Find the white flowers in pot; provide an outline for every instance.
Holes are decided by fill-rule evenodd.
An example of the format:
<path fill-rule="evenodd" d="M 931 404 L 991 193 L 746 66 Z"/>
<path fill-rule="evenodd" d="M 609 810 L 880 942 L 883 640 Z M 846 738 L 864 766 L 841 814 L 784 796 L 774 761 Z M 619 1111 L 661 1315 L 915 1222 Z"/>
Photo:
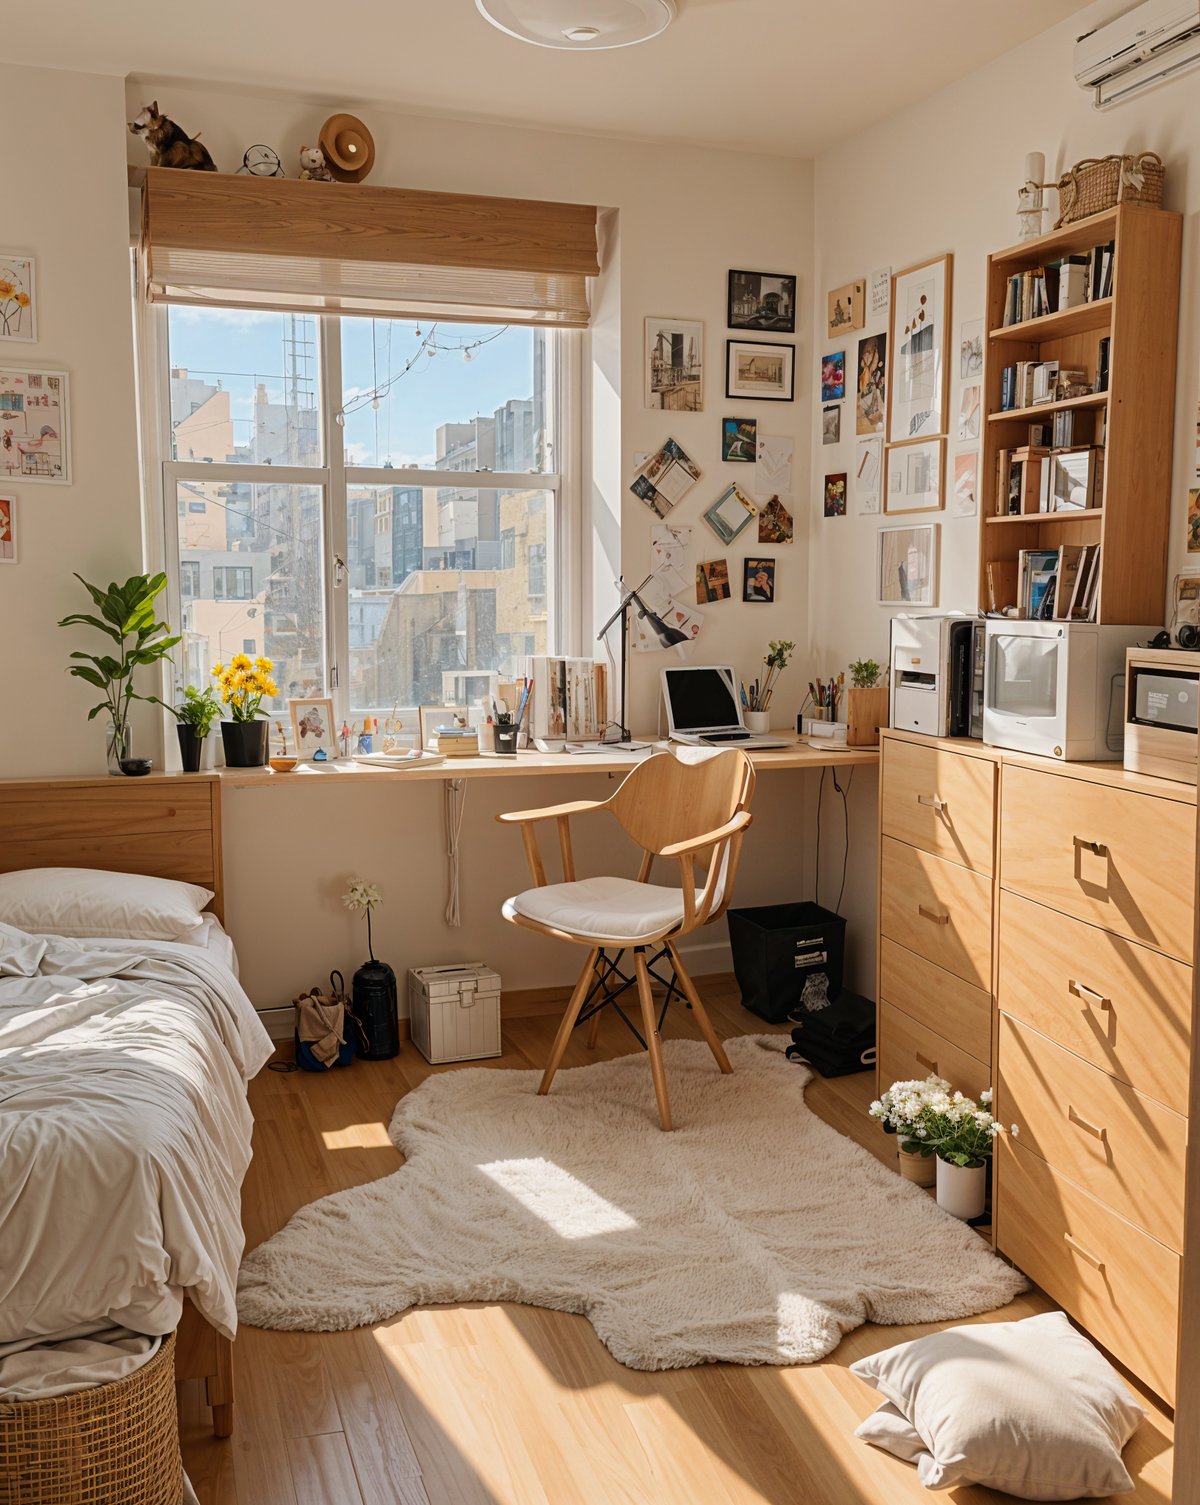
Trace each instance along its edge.
<path fill-rule="evenodd" d="M 923 1081 L 898 1082 L 870 1106 L 871 1114 L 900 1135 L 901 1167 L 905 1173 L 904 1155 L 916 1153 L 934 1160 L 938 1204 L 960 1219 L 971 1220 L 982 1215 L 986 1204 L 986 1165 L 993 1152 L 995 1138 L 1003 1131 L 991 1113 L 992 1092 L 986 1089 L 977 1101 L 950 1087 L 947 1081 L 932 1075 Z M 932 1175 L 920 1184 L 933 1185 Z"/>
<path fill-rule="evenodd" d="M 901 1176 L 922 1186 L 931 1187 L 935 1183 L 934 1145 L 929 1139 L 925 1121 L 926 1106 L 933 1100 L 941 1101 L 950 1091 L 949 1083 L 939 1076 L 931 1075 L 926 1078 L 895 1082 L 870 1105 L 869 1114 L 880 1121 L 885 1129 L 897 1135 Z"/>

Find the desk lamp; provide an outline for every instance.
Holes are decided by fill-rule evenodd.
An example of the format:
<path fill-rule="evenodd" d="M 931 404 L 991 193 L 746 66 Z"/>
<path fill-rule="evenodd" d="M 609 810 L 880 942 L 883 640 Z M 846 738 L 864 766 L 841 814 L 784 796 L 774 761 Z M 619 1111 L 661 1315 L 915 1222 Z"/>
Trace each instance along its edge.
<path fill-rule="evenodd" d="M 648 744 L 632 742 L 626 720 L 629 621 L 631 610 L 636 608 L 639 619 L 645 620 L 657 638 L 661 648 L 668 649 L 688 641 L 686 633 L 672 627 L 642 601 L 639 593 L 654 576 L 648 575 L 636 588 L 626 588 L 622 576 L 615 582 L 617 589 L 623 593 L 620 604 L 597 634 L 597 641 L 603 641 L 610 629 L 619 618 L 621 623 L 619 740 L 605 745 L 619 749 L 635 751 L 643 748 Z"/>

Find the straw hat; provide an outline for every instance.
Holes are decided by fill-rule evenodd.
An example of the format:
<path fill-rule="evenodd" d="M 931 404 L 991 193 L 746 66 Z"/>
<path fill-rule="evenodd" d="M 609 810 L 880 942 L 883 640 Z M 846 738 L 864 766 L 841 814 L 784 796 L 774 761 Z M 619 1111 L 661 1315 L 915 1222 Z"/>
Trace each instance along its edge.
<path fill-rule="evenodd" d="M 321 128 L 319 142 L 327 166 L 335 179 L 345 182 L 358 182 L 366 177 L 374 165 L 375 147 L 370 131 L 359 118 L 347 113 L 339 113 L 330 117 Z"/>

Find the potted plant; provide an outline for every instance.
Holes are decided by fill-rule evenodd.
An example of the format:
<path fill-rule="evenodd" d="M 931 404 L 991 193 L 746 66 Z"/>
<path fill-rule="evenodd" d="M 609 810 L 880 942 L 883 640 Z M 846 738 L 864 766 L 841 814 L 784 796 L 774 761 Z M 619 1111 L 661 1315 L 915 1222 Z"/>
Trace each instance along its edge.
<path fill-rule="evenodd" d="M 361 878 L 354 878 L 342 898 L 347 909 L 366 914 L 369 961 L 360 967 L 353 976 L 351 1011 L 360 1025 L 366 1043 L 359 1051 L 363 1060 L 384 1060 L 396 1056 L 400 1051 L 396 976 L 392 967 L 374 958 L 371 928 L 372 910 L 383 901 L 378 886 Z"/>
<path fill-rule="evenodd" d="M 204 743 L 210 732 L 213 724 L 219 718 L 221 708 L 211 685 L 207 685 L 202 692 L 190 685 L 183 688 L 182 697 L 171 710 L 176 720 L 183 772 L 199 772 L 203 758 Z"/>
<path fill-rule="evenodd" d="M 107 740 L 108 769 L 111 774 L 147 771 L 146 761 L 133 758 L 129 718 L 131 702 L 136 699 L 162 705 L 157 696 L 140 694 L 133 688 L 136 669 L 161 663 L 181 639 L 170 635 L 167 623 L 157 620 L 154 601 L 168 583 L 165 573 L 132 575 L 122 586 L 113 581 L 106 589 L 91 584 L 76 574 L 99 614 L 75 613 L 60 620 L 58 626 L 87 625 L 107 636 L 115 646 L 115 651 L 98 655 L 79 651 L 72 652 L 69 673 L 102 691 L 104 698 L 87 713 L 90 721 L 104 711 L 108 717 Z"/>
<path fill-rule="evenodd" d="M 797 645 L 791 641 L 769 641 L 769 651 L 763 661 L 766 675 L 750 684 L 744 716 L 746 727 L 754 733 L 766 733 L 770 726 L 770 704 L 779 674 L 787 667 L 790 655 Z"/>
<path fill-rule="evenodd" d="M 886 684 L 879 684 L 884 672 L 879 663 L 871 659 L 861 659 L 850 664 L 851 686 L 847 694 L 847 744 L 851 746 L 876 746 L 879 741 L 879 729 L 888 724 L 888 690 Z"/>
<path fill-rule="evenodd" d="M 210 673 L 219 686 L 221 703 L 229 708 L 231 719 L 221 721 L 221 727 L 226 765 L 230 767 L 261 767 L 267 762 L 268 724 L 269 710 L 262 707 L 263 700 L 275 699 L 279 688 L 272 677 L 273 661 L 261 656 L 253 660 L 242 652 L 232 657 L 228 666 L 216 663 Z"/>
<path fill-rule="evenodd" d="M 1001 1131 L 990 1110 L 992 1093 L 986 1089 L 976 1101 L 957 1091 L 935 1094 L 927 1101 L 922 1118 L 923 1140 L 933 1145 L 936 1157 L 937 1202 L 944 1210 L 965 1221 L 980 1217 L 985 1210 L 987 1164 L 993 1153 L 994 1141 Z"/>
<path fill-rule="evenodd" d="M 935 1145 L 929 1137 L 926 1125 L 926 1110 L 931 1101 L 939 1101 L 950 1092 L 949 1083 L 941 1077 L 931 1075 L 924 1079 L 914 1079 L 895 1082 L 869 1108 L 870 1115 L 881 1122 L 886 1132 L 897 1135 L 900 1175 L 926 1188 L 934 1187 L 936 1178 Z"/>

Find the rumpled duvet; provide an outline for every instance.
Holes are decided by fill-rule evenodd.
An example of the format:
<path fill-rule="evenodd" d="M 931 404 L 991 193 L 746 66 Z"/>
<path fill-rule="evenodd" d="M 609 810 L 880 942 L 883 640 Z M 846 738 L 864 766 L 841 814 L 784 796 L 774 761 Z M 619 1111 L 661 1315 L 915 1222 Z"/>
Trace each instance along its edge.
<path fill-rule="evenodd" d="M 245 1085 L 268 1059 L 272 1046 L 248 998 L 226 967 L 201 950 L 171 943 L 34 936 L 0 924 L 0 1355 L 26 1343 L 115 1328 L 162 1335 L 177 1327 L 185 1291 L 215 1328 L 231 1338 L 236 1328 L 235 1282 L 241 1253 L 240 1186 L 250 1158 L 251 1125 Z"/>

